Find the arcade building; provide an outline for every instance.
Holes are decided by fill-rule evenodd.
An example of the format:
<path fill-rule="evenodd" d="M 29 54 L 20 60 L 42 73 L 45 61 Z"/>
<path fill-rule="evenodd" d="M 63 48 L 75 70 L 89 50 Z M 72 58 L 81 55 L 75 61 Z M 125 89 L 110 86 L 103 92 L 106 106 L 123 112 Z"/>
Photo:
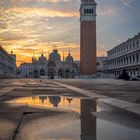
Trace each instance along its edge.
<path fill-rule="evenodd" d="M 112 49 L 107 52 L 108 56 L 106 61 L 104 63 L 104 76 L 107 77 L 112 77 L 117 78 L 123 71 L 125 69 L 129 75 L 129 76 L 133 77 L 134 76 L 140 76 L 140 33 L 138 33 L 138 34 L 131 38 L 130 38 L 126 41 L 118 45 Z"/>
<path fill-rule="evenodd" d="M 53 49 L 53 50 L 49 55 L 48 61 L 47 58 L 44 56 L 43 51 L 41 55 L 38 59 L 34 57 L 32 57 L 32 62 L 30 63 L 25 63 L 21 64 L 19 68 L 20 76 L 24 78 L 38 78 L 42 76 L 47 76 L 49 78 L 53 77 L 64 78 L 73 78 L 80 73 L 78 68 L 79 62 L 74 61 L 73 56 L 72 58 L 70 51 L 65 59 L 64 56 L 62 61 L 61 58 L 60 54 L 59 54 L 57 49 Z"/>

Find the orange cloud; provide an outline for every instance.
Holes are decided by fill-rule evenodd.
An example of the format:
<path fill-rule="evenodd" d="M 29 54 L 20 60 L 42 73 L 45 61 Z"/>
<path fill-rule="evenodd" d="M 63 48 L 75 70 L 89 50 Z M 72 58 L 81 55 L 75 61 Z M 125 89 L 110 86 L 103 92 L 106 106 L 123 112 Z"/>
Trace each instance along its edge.
<path fill-rule="evenodd" d="M 107 55 L 106 51 L 107 52 L 105 45 L 101 44 L 97 44 L 97 56 L 107 56 Z"/>
<path fill-rule="evenodd" d="M 42 51 L 43 51 L 45 56 L 48 58 L 50 52 L 51 53 L 53 49 L 54 44 L 55 45 L 57 45 L 58 52 L 59 52 L 61 56 L 61 60 L 63 56 L 63 52 L 65 57 L 68 55 L 69 49 L 71 52 L 71 53 L 75 60 L 79 60 L 80 58 L 80 48 L 79 44 L 72 43 L 56 42 L 50 42 L 52 43 L 45 44 L 41 44 L 37 46 L 28 47 L 24 46 L 16 46 L 12 45 L 10 46 L 6 46 L 5 48 L 10 54 L 11 49 L 13 49 L 13 52 L 16 54 L 17 58 L 17 65 L 18 67 L 21 63 L 26 62 L 31 62 L 33 54 L 34 53 L 37 58 L 41 55 Z M 102 45 L 98 44 L 97 47 L 98 51 L 97 52 L 97 56 L 106 56 L 106 51 L 104 45 Z"/>
<path fill-rule="evenodd" d="M 33 1 L 42 2 L 52 2 L 57 3 L 55 2 L 60 2 L 62 0 L 35 0 Z M 25 2 L 30 2 L 34 0 L 12 0 L 13 3 L 17 3 L 18 2 L 22 3 Z M 66 1 L 68 0 L 64 0 Z"/>
<path fill-rule="evenodd" d="M 8 9 L 8 12 L 13 13 L 27 15 L 32 14 L 38 16 L 43 15 L 47 17 L 58 17 L 56 16 L 61 17 L 70 17 L 79 16 L 79 13 L 78 12 L 70 11 L 71 12 L 65 11 L 55 10 L 55 9 L 53 10 L 45 8 L 34 8 L 36 7 L 32 8 L 26 7 L 22 7 L 18 8 L 20 7 L 16 7 L 14 8 Z"/>
<path fill-rule="evenodd" d="M 106 51 L 100 51 L 102 50 L 98 51 L 97 52 L 97 57 L 106 56 L 107 56 L 107 55 Z"/>
<path fill-rule="evenodd" d="M 60 53 L 62 57 L 64 52 L 66 58 L 67 55 L 70 49 L 71 53 L 75 60 L 79 60 L 80 56 L 79 35 L 80 31 L 79 30 L 79 14 L 78 9 L 76 13 L 74 10 L 69 11 L 71 10 L 65 8 L 63 9 L 47 7 L 31 7 L 25 4 L 25 5 L 20 4 L 20 2 L 28 2 L 33 0 L 12 0 L 12 1 L 15 5 L 8 8 L 4 11 L 3 18 L 4 23 L 0 25 L 3 29 L 0 33 L 0 40 L 3 47 L 10 53 L 11 49 L 17 56 L 17 66 L 24 62 L 31 62 L 33 53 L 35 53 L 35 57 L 39 57 L 43 49 L 45 55 L 48 58 L 49 53 L 53 51 L 53 46 L 57 46 L 59 53 Z M 99 44 L 98 46 L 98 50 L 97 55 L 100 56 L 104 55 L 106 51 L 104 46 Z M 59 0 L 36 0 L 34 1 L 43 2 L 59 2 Z M 17 2 L 21 6 L 17 6 L 16 4 Z M 23 7 L 26 5 L 28 7 Z"/>

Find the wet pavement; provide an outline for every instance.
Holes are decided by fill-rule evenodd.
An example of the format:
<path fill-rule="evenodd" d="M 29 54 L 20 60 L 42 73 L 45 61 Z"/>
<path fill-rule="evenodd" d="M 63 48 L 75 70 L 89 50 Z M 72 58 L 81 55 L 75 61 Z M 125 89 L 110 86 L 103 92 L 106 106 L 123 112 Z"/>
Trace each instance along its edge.
<path fill-rule="evenodd" d="M 0 89 L 0 140 L 139 140 L 140 136 L 140 117 L 134 115 L 126 111 L 113 106 L 108 103 L 103 102 L 103 99 L 97 98 L 92 99 L 84 95 L 56 84 L 51 81 L 45 80 L 39 81 L 41 80 L 28 79 L 23 80 L 14 80 L 14 82 L 11 80 L 5 81 L 0 83 L 0 87 L 4 87 Z M 8 88 L 6 92 L 2 89 L 7 87 Z M 9 87 L 13 87 L 10 90 Z"/>
<path fill-rule="evenodd" d="M 59 80 L 54 80 L 65 84 L 71 85 L 75 87 L 84 89 L 89 91 L 94 92 L 98 94 L 107 96 L 123 100 L 131 102 L 140 104 L 140 81 L 126 81 L 115 79 L 57 79 Z"/>

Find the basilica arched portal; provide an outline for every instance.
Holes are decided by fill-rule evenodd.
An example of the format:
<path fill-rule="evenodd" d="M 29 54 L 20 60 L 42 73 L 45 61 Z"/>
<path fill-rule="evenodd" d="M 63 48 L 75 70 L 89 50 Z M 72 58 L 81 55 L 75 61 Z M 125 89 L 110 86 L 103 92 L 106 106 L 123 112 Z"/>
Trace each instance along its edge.
<path fill-rule="evenodd" d="M 37 70 L 34 70 L 33 72 L 33 76 L 34 78 L 38 78 L 39 75 Z"/>
<path fill-rule="evenodd" d="M 48 68 L 48 77 L 50 78 L 55 76 L 56 75 L 55 68 Z"/>
<path fill-rule="evenodd" d="M 46 70 L 42 69 L 40 71 L 40 76 L 45 76 L 45 71 Z"/>
<path fill-rule="evenodd" d="M 65 78 L 70 78 L 71 77 L 71 73 L 69 69 L 66 69 L 65 72 Z"/>
<path fill-rule="evenodd" d="M 56 74 L 55 67 L 56 69 L 56 63 L 53 61 L 49 61 L 48 64 L 48 77 L 50 78 L 55 76 Z"/>
<path fill-rule="evenodd" d="M 64 73 L 63 69 L 59 69 L 58 73 L 58 77 L 63 78 L 64 78 Z"/>

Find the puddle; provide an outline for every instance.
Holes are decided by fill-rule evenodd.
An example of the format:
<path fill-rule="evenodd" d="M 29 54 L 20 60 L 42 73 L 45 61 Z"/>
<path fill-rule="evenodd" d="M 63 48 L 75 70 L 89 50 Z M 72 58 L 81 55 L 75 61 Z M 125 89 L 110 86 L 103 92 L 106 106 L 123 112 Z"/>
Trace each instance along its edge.
<path fill-rule="evenodd" d="M 34 106 L 38 108 L 40 107 L 54 109 L 61 109 L 67 112 L 66 113 L 62 113 L 50 116 L 39 114 L 33 114 L 25 116 L 21 124 L 19 132 L 17 135 L 16 139 L 25 140 L 82 140 L 139 140 L 140 136 L 140 120 L 133 117 L 129 116 L 123 111 L 121 111 L 115 108 L 97 101 L 96 100 L 75 98 L 70 97 L 56 96 L 47 96 L 41 95 L 43 96 L 37 96 L 21 98 L 15 99 L 7 102 L 15 104 L 27 104 L 30 106 Z"/>
<path fill-rule="evenodd" d="M 80 113 L 80 99 L 78 98 L 69 97 L 57 96 L 51 96 L 39 95 L 41 96 L 36 96 L 24 97 L 15 99 L 7 102 L 7 103 L 23 105 L 24 104 L 28 106 L 33 106 L 39 108 L 45 108 L 50 109 L 61 110 L 65 111 L 69 110 L 70 111 L 74 111 Z"/>

